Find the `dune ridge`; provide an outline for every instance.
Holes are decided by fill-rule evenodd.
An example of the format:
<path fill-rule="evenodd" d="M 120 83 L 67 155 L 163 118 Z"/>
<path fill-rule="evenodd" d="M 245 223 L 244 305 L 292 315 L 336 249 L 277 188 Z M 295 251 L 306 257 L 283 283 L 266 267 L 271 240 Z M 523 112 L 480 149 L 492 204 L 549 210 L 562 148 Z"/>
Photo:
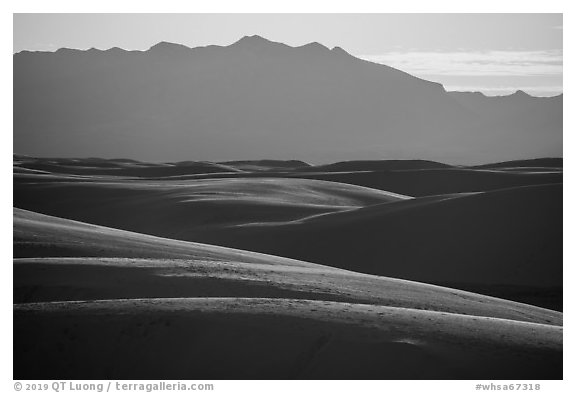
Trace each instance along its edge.
<path fill-rule="evenodd" d="M 362 272 L 463 288 L 473 284 L 490 294 L 491 285 L 510 285 L 510 296 L 514 296 L 515 286 L 524 286 L 545 295 L 562 287 L 562 185 L 546 185 L 509 189 L 475 194 L 419 198 L 382 205 L 376 205 L 348 211 L 325 214 L 294 222 L 221 228 L 200 233 L 196 240 L 209 243 L 217 241 L 221 244 L 276 255 L 281 255 Z M 561 291 L 548 305 L 557 309 L 561 307 Z"/>
<path fill-rule="evenodd" d="M 529 165 L 558 165 L 558 160 L 547 159 L 512 163 L 523 170 L 510 172 L 507 168 L 464 169 L 460 168 L 382 170 L 344 172 L 302 172 L 298 170 L 237 172 L 233 174 L 205 174 L 186 179 L 175 177 L 113 177 L 91 174 L 86 175 L 14 173 L 14 194 L 17 207 L 50 215 L 166 238 L 212 244 L 282 256 L 368 273 L 419 281 L 463 289 L 560 310 L 562 306 L 561 222 L 562 218 L 562 172 L 532 172 Z M 349 185 L 364 177 L 378 180 L 377 188 Z M 424 161 L 391 161 L 393 166 L 430 165 Z M 385 167 L 388 161 L 365 163 Z M 329 181 L 307 178 L 328 176 Z"/>
<path fill-rule="evenodd" d="M 35 303 L 15 306 L 16 337 L 26 337 L 31 341 L 22 341 L 23 349 L 15 358 L 15 369 L 21 372 L 16 376 L 23 379 L 28 373 L 73 378 L 79 375 L 89 378 L 163 378 L 220 379 L 268 378 L 331 379 L 370 378 L 377 374 L 381 378 L 432 379 L 530 378 L 547 379 L 561 377 L 561 356 L 562 328 L 537 324 L 407 309 L 344 303 L 283 299 L 204 298 L 200 299 L 135 299 L 87 302 Z M 30 357 L 25 349 L 40 347 L 34 351 L 43 356 L 58 346 L 67 360 L 63 362 L 50 360 L 45 356 Z M 174 363 L 167 360 L 188 353 L 196 354 L 185 362 Z M 80 361 L 81 349 L 98 349 L 94 356 Z M 72 323 L 76 327 L 72 335 L 67 329 Z M 106 367 L 97 367 L 105 359 Z"/>
<path fill-rule="evenodd" d="M 170 281 L 185 288 L 187 276 L 192 282 L 197 278 L 239 280 L 257 285 L 275 286 L 285 289 L 299 289 L 314 293 L 331 294 L 380 304 L 417 307 L 448 311 L 455 310 L 459 313 L 475 312 L 480 315 L 503 316 L 513 319 L 532 320 L 544 323 L 561 324 L 561 313 L 522 304 L 425 284 L 368 275 L 316 264 L 267 255 L 215 246 L 165 239 L 66 220 L 24 211 L 17 209 L 15 213 L 14 265 L 16 281 L 15 286 L 20 293 L 35 288 L 77 288 L 70 293 L 80 293 L 83 289 L 108 295 L 123 290 L 122 286 L 116 287 L 107 280 L 94 284 L 89 277 L 98 270 L 89 267 L 99 267 L 105 277 L 113 277 L 115 273 L 125 276 L 124 281 L 137 271 L 149 271 L 133 280 L 137 283 L 147 275 L 156 285 L 162 284 L 164 288 L 171 288 Z M 138 294 L 154 290 L 142 286 L 133 288 Z M 89 279 L 82 283 L 73 281 L 83 273 Z M 26 255 L 34 255 L 30 258 L 20 259 Z M 42 271 L 40 275 L 34 275 L 34 271 Z M 56 248 L 45 246 L 56 243 Z M 164 257 L 159 257 L 158 253 L 164 253 Z"/>
<path fill-rule="evenodd" d="M 562 178 L 561 170 L 517 164 L 478 169 L 445 168 L 397 169 L 402 163 L 367 163 L 347 172 L 310 171 L 300 163 L 259 162 L 225 163 L 236 170 L 219 173 L 154 174 L 147 170 L 131 175 L 103 173 L 119 166 L 202 169 L 193 162 L 153 164 L 124 160 L 79 159 L 38 170 L 24 164 L 31 157 L 15 157 L 13 225 L 14 319 L 14 377 L 21 379 L 145 379 L 150 378 L 209 379 L 562 379 L 562 317 L 561 306 L 562 184 L 546 184 Z M 395 191 L 308 178 L 319 176 L 361 176 L 370 175 Z M 436 195 L 431 184 L 445 175 L 450 174 L 438 187 L 456 191 Z M 558 284 L 561 295 L 546 302 L 547 290 Z M 412 185 L 416 173 L 429 183 Z M 417 196 L 396 193 L 411 186 Z M 531 299 L 516 292 L 520 288 L 536 296 Z M 463 179 L 450 185 L 454 172 Z"/>

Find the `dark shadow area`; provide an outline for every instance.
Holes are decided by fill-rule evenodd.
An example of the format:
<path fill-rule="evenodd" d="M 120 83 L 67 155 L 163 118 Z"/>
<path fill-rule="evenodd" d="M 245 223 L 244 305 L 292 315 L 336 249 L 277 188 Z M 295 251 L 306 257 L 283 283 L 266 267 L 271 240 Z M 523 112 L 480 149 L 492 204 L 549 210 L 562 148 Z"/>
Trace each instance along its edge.
<path fill-rule="evenodd" d="M 167 310 L 160 312 L 153 309 L 141 310 L 105 308 L 95 312 L 69 309 L 65 304 L 42 311 L 39 307 L 14 311 L 14 379 L 314 379 L 562 379 L 562 352 L 548 347 L 544 342 L 527 346 L 495 337 L 487 340 L 458 333 L 429 335 L 426 339 L 410 339 L 413 335 L 409 329 L 398 333 L 343 311 L 331 321 L 326 320 L 321 307 L 307 309 L 308 316 L 296 316 L 281 312 L 264 315 L 257 311 L 238 311 L 232 302 L 225 312 L 205 310 Z"/>

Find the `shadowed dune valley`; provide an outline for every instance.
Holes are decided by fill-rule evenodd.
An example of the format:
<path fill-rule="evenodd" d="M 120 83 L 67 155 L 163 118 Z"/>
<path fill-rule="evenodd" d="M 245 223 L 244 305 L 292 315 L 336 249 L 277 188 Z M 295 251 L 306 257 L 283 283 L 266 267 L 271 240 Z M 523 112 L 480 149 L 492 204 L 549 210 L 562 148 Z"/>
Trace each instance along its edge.
<path fill-rule="evenodd" d="M 418 55 L 393 53 L 408 70 L 364 54 L 350 36 L 350 51 L 323 43 L 278 42 L 252 34 L 226 45 L 191 46 L 163 41 L 147 49 L 100 49 L 14 50 L 13 242 L 13 378 L 19 380 L 563 380 L 563 214 L 562 93 L 544 96 L 525 92 L 497 95 L 448 89 L 449 83 L 423 78 L 408 63 Z M 471 71 L 483 84 L 505 85 L 505 74 L 480 76 Z M 491 51 L 477 49 L 485 57 L 458 66 L 482 67 Z M 514 57 L 512 73 L 528 63 Z M 462 85 L 467 74 L 461 70 L 453 79 Z M 438 62 L 431 48 L 425 55 Z"/>

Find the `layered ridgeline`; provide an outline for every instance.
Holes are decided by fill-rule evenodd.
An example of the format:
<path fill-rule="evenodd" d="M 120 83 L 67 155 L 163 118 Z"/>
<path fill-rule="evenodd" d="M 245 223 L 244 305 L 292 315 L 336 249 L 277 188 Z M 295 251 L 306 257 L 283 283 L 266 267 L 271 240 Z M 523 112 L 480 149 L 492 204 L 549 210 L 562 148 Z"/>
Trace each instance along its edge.
<path fill-rule="evenodd" d="M 166 238 L 199 242 L 276 255 L 366 273 L 419 281 L 472 291 L 558 310 L 562 310 L 562 159 L 547 159 L 498 163 L 478 168 L 453 167 L 429 161 L 395 161 L 343 162 L 314 167 L 295 162 L 264 161 L 215 163 L 199 162 L 153 164 L 129 160 L 77 159 L 48 159 L 14 156 L 14 206 L 28 211 Z"/>
<path fill-rule="evenodd" d="M 437 159 L 452 163 L 479 163 L 538 157 L 562 156 L 562 96 L 536 99 L 521 92 L 506 97 L 490 98 L 478 93 L 447 93 L 441 85 L 420 79 L 390 67 L 355 58 L 340 48 L 329 49 L 315 42 L 295 48 L 252 35 L 226 47 L 214 46 L 193 48 L 162 42 L 145 51 L 127 51 L 117 48 L 102 51 L 61 49 L 55 52 L 21 52 L 14 55 L 14 150 L 23 154 L 64 157 L 79 156 L 124 157 L 156 161 L 186 160 L 190 157 L 201 160 L 237 160 L 267 157 L 278 159 L 299 159 L 311 162 L 331 162 L 344 159 L 385 158 L 397 159 L 408 158 Z"/>
<path fill-rule="evenodd" d="M 72 379 L 140 379 L 153 378 L 194 379 L 505 379 L 562 379 L 562 313 L 463 291 L 390 278 L 372 276 L 301 261 L 207 245 L 160 238 L 62 219 L 14 208 L 14 359 L 14 376 L 19 379 L 65 378 Z"/>
<path fill-rule="evenodd" d="M 132 379 L 153 378 L 198 379 L 562 379 L 562 159 L 505 162 L 479 167 L 454 167 L 429 161 L 353 161 L 313 167 L 298 161 L 187 162 L 149 163 L 126 159 L 54 159 L 14 156 L 13 270 L 14 274 L 14 376 L 18 379 Z"/>

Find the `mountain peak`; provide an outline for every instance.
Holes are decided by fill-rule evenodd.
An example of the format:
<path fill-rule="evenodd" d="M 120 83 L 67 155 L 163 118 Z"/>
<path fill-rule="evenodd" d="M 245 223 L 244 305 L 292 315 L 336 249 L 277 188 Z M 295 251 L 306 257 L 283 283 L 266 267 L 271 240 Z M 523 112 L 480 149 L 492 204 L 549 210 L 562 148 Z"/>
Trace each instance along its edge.
<path fill-rule="evenodd" d="M 245 51 L 252 52 L 257 51 L 255 52 L 263 53 L 269 51 L 275 51 L 279 49 L 288 48 L 290 47 L 285 44 L 278 42 L 271 41 L 258 35 L 254 35 L 250 36 L 244 36 L 239 40 L 232 44 L 227 47 L 230 48 Z"/>
<path fill-rule="evenodd" d="M 253 36 L 246 35 L 231 45 L 232 46 L 244 46 L 249 45 L 253 46 L 257 45 L 261 45 L 278 44 L 278 43 L 273 42 L 259 35 L 251 35 Z"/>
<path fill-rule="evenodd" d="M 148 49 L 148 52 L 153 53 L 171 53 L 173 52 L 186 50 L 186 51 L 190 50 L 190 48 L 184 45 L 163 41 L 161 41 Z"/>
<path fill-rule="evenodd" d="M 340 47 L 338 46 L 336 46 L 331 49 L 332 54 L 333 53 L 336 54 L 340 54 L 344 55 L 351 56 L 349 53 Z"/>
<path fill-rule="evenodd" d="M 106 51 L 110 53 L 122 53 L 127 52 L 126 50 L 118 47 L 112 47 L 107 50 Z"/>
<path fill-rule="evenodd" d="M 475 99 L 446 93 L 441 84 L 426 81 L 394 68 L 344 55 L 338 47 L 330 50 L 317 43 L 294 47 L 255 36 L 247 36 L 230 46 L 192 47 L 162 41 L 146 51 L 129 51 L 117 57 L 102 51 L 87 56 L 83 50 L 61 49 L 54 56 L 50 52 L 15 57 L 13 81 L 14 130 L 18 130 L 14 151 L 40 156 L 79 155 L 85 156 L 118 155 L 127 151 L 146 159 L 172 161 L 182 159 L 208 160 L 213 156 L 233 159 L 261 155 L 329 161 L 376 157 L 441 159 L 457 161 L 466 156 L 471 161 L 503 161 L 512 157 L 562 155 L 562 98 L 546 102 L 517 91 L 516 97 L 497 99 Z M 69 140 L 76 140 L 79 132 L 87 139 L 72 152 Z M 59 131 L 49 134 L 54 143 L 38 144 L 46 129 Z M 236 142 L 215 146 L 221 135 L 232 135 Z M 133 143 L 146 135 L 146 143 Z M 72 112 L 91 116 L 70 116 Z M 450 96 L 462 99 L 458 103 Z"/>
<path fill-rule="evenodd" d="M 310 43 L 297 47 L 298 48 L 303 49 L 316 50 L 329 51 L 329 48 L 317 42 L 310 42 Z"/>
<path fill-rule="evenodd" d="M 517 90 L 516 92 L 511 95 L 511 96 L 518 97 L 532 97 L 532 96 L 522 90 Z"/>
<path fill-rule="evenodd" d="M 78 49 L 68 48 L 64 47 L 56 50 L 54 53 L 61 54 L 70 54 L 74 53 L 83 52 L 82 50 Z"/>

